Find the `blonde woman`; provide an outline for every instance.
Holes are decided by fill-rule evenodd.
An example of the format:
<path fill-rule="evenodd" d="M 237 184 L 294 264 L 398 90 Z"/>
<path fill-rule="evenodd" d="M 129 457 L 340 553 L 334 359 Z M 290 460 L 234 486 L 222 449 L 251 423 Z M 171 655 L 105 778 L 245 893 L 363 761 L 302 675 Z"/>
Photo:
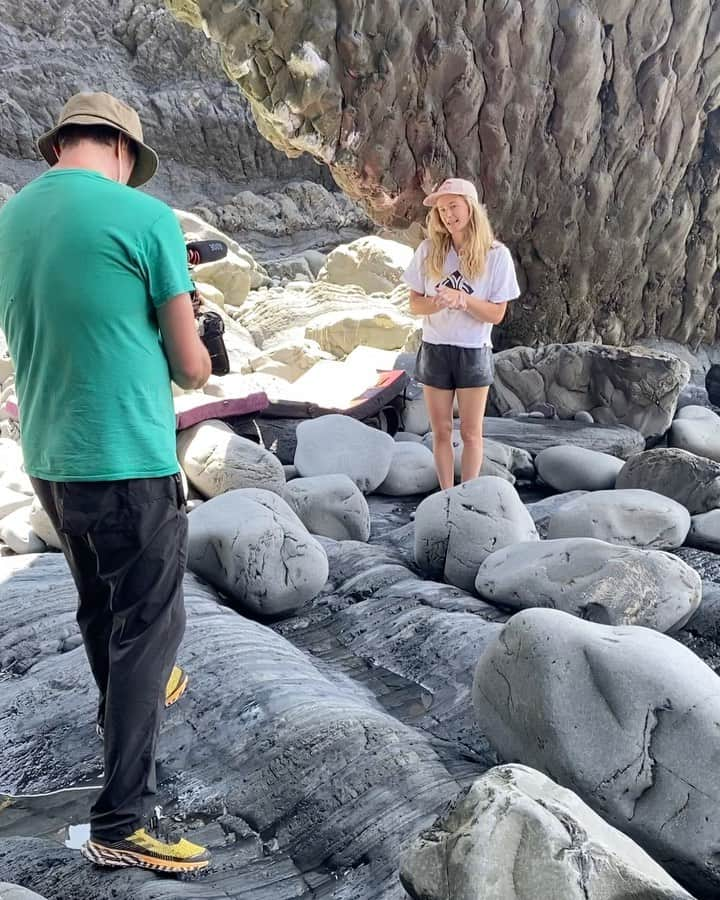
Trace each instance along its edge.
<path fill-rule="evenodd" d="M 417 358 L 416 377 L 422 383 L 433 434 L 433 450 L 440 487 L 446 489 L 454 485 L 454 455 L 452 440 L 454 399 L 457 394 L 462 442 L 461 479 L 467 481 L 479 476 L 483 455 L 482 427 L 489 387 L 493 380 L 493 365 L 491 335 L 492 326 L 502 321 L 508 302 L 520 295 L 512 258 L 507 248 L 496 241 L 484 207 L 479 202 L 475 185 L 463 179 L 449 178 L 423 201 L 431 209 L 427 219 L 428 238 L 418 248 L 403 278 L 411 289 L 410 308 L 413 314 L 423 316 L 423 339 Z"/>

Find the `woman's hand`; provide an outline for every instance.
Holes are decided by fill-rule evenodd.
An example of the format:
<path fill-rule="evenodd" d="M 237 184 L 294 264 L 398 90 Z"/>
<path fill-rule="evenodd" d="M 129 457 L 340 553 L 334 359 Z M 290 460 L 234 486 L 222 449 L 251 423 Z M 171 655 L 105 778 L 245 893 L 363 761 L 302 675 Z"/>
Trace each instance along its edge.
<path fill-rule="evenodd" d="M 467 310 L 467 300 L 464 292 L 445 286 L 440 286 L 436 295 L 435 301 L 439 307 L 444 308 Z"/>

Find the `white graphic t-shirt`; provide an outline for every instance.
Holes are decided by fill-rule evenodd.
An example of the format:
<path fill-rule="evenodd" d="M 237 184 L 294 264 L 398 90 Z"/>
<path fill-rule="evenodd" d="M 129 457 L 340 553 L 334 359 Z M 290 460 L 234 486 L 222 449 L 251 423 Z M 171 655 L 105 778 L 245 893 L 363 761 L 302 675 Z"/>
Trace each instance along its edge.
<path fill-rule="evenodd" d="M 403 275 L 404 280 L 413 291 L 433 297 L 441 285 L 446 285 L 486 301 L 500 303 L 516 299 L 520 294 L 513 261 L 508 248 L 495 241 L 488 254 L 485 271 L 478 279 L 468 280 L 461 274 L 458 255 L 454 248 L 450 250 L 445 262 L 443 279 L 436 281 L 429 278 L 425 273 L 425 261 L 430 249 L 430 240 L 425 240 L 418 247 L 410 264 Z M 436 313 L 423 317 L 423 341 L 434 344 L 447 344 L 468 348 L 492 346 L 491 337 L 492 324 L 480 321 L 465 311 L 453 309 L 439 309 Z"/>

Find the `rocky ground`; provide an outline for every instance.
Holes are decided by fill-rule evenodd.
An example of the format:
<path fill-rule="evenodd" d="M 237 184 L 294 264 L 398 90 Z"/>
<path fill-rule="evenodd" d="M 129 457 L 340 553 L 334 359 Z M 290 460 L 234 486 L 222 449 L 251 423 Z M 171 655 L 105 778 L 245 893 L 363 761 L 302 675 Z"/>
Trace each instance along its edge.
<path fill-rule="evenodd" d="M 158 759 L 160 832 L 184 831 L 212 848 L 215 867 L 201 880 L 177 882 L 133 871 L 102 872 L 84 864 L 76 850 L 102 760 L 93 729 L 95 696 L 74 620 L 74 591 L 56 539 L 22 469 L 11 362 L 0 359 L 0 791 L 0 872 L 46 898 L 328 898 L 356 900 L 491 898 L 713 898 L 720 889 L 714 859 L 717 828 L 720 637 L 717 614 L 720 591 L 720 420 L 696 371 L 678 356 L 657 349 L 576 343 L 497 352 L 482 477 L 442 493 L 437 490 L 427 409 L 412 378 L 399 407 L 401 428 L 395 435 L 344 415 L 280 422 L 206 418 L 206 406 L 262 390 L 272 399 L 310 399 L 341 407 L 377 379 L 378 371 L 402 365 L 412 376 L 417 330 L 400 280 L 410 248 L 379 237 L 363 238 L 324 256 L 308 250 L 274 273 L 228 236 L 229 258 L 195 269 L 203 296 L 225 319 L 232 369 L 199 392 L 176 392 L 177 412 L 193 410 L 201 421 L 178 434 L 178 454 L 190 496 L 188 627 L 180 658 L 193 677 L 187 697 L 166 716 Z M 189 238 L 218 234 L 206 221 L 186 212 L 180 219 Z M 455 435 L 458 476 L 462 439 Z"/>

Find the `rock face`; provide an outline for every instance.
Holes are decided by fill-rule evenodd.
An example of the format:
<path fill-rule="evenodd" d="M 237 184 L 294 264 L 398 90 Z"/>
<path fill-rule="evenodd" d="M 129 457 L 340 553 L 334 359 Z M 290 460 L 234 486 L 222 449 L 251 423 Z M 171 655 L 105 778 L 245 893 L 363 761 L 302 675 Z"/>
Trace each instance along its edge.
<path fill-rule="evenodd" d="M 506 338 L 518 343 L 587 339 L 622 345 L 653 334 L 688 342 L 715 339 L 717 299 L 713 289 L 718 228 L 715 216 L 718 188 L 715 160 L 720 122 L 716 99 L 720 76 L 715 61 L 720 25 L 712 4 L 694 4 L 678 17 L 669 1 L 647 8 L 638 4 L 569 5 L 548 3 L 486 5 L 459 0 L 443 3 L 426 0 L 408 10 L 401 3 L 362 6 L 262 0 L 251 11 L 210 0 L 166 0 L 181 18 L 203 28 L 222 46 L 226 69 L 249 99 L 260 131 L 291 156 L 306 151 L 325 163 L 348 195 L 362 199 L 376 220 L 403 225 L 423 218 L 422 196 L 449 174 L 476 180 L 498 231 L 510 242 L 528 283 L 524 301 L 513 303 Z"/>
<path fill-rule="evenodd" d="M 285 614 L 296 609 L 319 592 L 327 580 L 328 566 L 325 552 L 285 501 L 269 491 L 249 488 L 243 490 L 229 491 L 204 503 L 189 515 L 188 568 L 204 577 L 243 609 L 264 615 Z"/>
<path fill-rule="evenodd" d="M 670 553 L 618 546 L 597 539 L 579 537 L 514 544 L 490 554 L 479 568 L 475 582 L 477 595 L 490 602 L 514 609 L 541 607 L 561 610 L 591 621 L 607 625 L 640 625 L 664 632 L 682 627 L 700 605 L 702 594 L 701 578 L 693 568 Z"/>
<path fill-rule="evenodd" d="M 490 553 L 510 544 L 539 540 L 531 517 L 521 501 L 514 487 L 501 477 L 483 476 L 447 490 L 437 492 L 426 498 L 417 508 L 415 520 L 415 561 L 427 577 L 438 580 L 442 578 L 462 589 L 472 591 L 479 566 Z"/>
<path fill-rule="evenodd" d="M 423 833 L 401 861 L 401 880 L 413 900 L 520 900 L 529 897 L 569 900 L 651 900 L 692 900 L 691 896 L 629 838 L 607 824 L 575 795 L 532 769 L 518 765 L 493 768 L 471 786 L 429 830 Z"/>
<path fill-rule="evenodd" d="M 672 423 L 680 391 L 690 378 L 690 368 L 684 361 L 670 354 L 636 347 L 617 348 L 593 344 L 552 344 L 535 349 L 520 347 L 495 354 L 495 381 L 489 393 L 488 413 L 492 415 L 528 411 L 538 404 L 549 403 L 561 419 L 569 419 L 581 411 L 589 412 L 597 423 L 612 425 L 622 424 L 638 430 L 646 437 L 664 434 Z"/>
<path fill-rule="evenodd" d="M 694 892 L 705 899 L 718 895 L 720 875 L 714 862 L 720 817 L 720 742 L 716 723 L 720 714 L 720 679 L 688 649 L 666 636 L 645 628 L 603 626 L 586 622 L 558 611 L 534 609 L 513 615 L 501 634 L 481 656 L 476 672 L 473 697 L 476 713 L 503 760 L 518 761 L 539 770 L 576 793 L 611 824 L 625 832 Z"/>

